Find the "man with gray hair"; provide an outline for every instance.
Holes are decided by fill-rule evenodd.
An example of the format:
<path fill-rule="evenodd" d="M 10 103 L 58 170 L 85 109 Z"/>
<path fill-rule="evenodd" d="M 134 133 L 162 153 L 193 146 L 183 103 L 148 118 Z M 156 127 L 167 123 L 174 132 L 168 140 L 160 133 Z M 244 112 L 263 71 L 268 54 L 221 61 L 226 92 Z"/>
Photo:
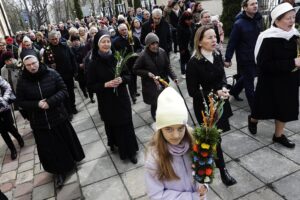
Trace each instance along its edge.
<path fill-rule="evenodd" d="M 142 27 L 141 37 L 141 41 L 145 46 L 145 37 L 151 32 L 155 33 L 158 37 L 160 42 L 159 41 L 159 46 L 167 52 L 168 55 L 171 50 L 172 46 L 172 41 L 170 29 L 169 24 L 163 19 L 162 14 L 162 10 L 158 8 L 157 8 L 152 11 L 152 15 L 149 21 L 145 22 Z"/>
<path fill-rule="evenodd" d="M 45 49 L 44 56 L 43 54 L 44 63 L 46 64 L 50 67 L 54 69 L 61 75 L 63 79 L 65 84 L 66 84 L 69 95 L 68 101 L 64 103 L 69 115 L 70 120 L 74 116 L 72 115 L 78 112 L 76 108 L 75 101 L 74 85 L 74 81 L 73 79 L 75 75 L 76 73 L 77 75 L 77 66 L 76 62 L 75 57 L 70 48 L 66 45 L 61 43 L 60 40 L 60 33 L 57 31 L 51 31 L 48 36 L 49 44 Z"/>

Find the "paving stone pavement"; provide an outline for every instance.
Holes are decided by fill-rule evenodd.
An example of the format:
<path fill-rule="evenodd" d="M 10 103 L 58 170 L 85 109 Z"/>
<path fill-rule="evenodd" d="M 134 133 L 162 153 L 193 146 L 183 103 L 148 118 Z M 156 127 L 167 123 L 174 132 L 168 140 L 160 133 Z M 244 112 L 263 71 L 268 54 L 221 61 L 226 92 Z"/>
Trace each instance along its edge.
<path fill-rule="evenodd" d="M 74 118 L 72 122 L 86 154 L 86 158 L 78 164 L 78 169 L 70 174 L 67 179 L 64 187 L 60 190 L 55 189 L 52 175 L 44 171 L 38 158 L 36 147 L 29 125 L 16 113 L 19 130 L 25 141 L 25 147 L 18 151 L 18 157 L 15 161 L 11 161 L 9 152 L 1 137 L 0 142 L 0 188 L 10 199 L 25 200 L 29 199 L 40 200 L 44 199 L 53 200 L 68 200 L 75 199 L 98 200 L 128 200 L 132 199 L 141 200 L 147 200 L 143 174 L 144 152 L 146 146 L 153 134 L 155 125 L 150 115 L 149 106 L 143 103 L 142 97 L 138 97 L 137 103 L 132 106 L 132 111 L 135 130 L 140 149 L 138 153 L 138 163 L 135 165 L 127 161 L 121 161 L 116 153 L 111 152 L 107 146 L 107 139 L 104 131 L 104 127 L 97 110 L 97 103 L 91 104 L 88 99 L 84 99 L 80 90 L 76 89 L 76 104 L 79 112 Z M 232 200 L 236 199 L 245 200 L 300 200 L 300 121 L 288 123 L 286 127 L 285 134 L 296 143 L 296 148 L 291 150 L 272 143 L 271 138 L 274 131 L 274 121 L 266 120 L 259 123 L 257 135 L 253 136 L 247 131 L 247 116 L 250 112 L 243 92 L 244 102 L 237 102 L 231 99 L 231 104 L 235 114 L 230 121 L 232 130 L 222 134 L 222 144 L 228 169 L 238 182 L 235 186 L 227 187 L 221 182 L 218 170 L 208 193 L 208 200 Z M 193 114 L 192 101 L 186 91 L 185 80 L 179 78 L 180 84 L 189 108 Z M 180 74 L 179 59 L 179 54 L 171 54 L 171 62 L 177 74 Z M 234 66 L 225 70 L 228 76 L 233 74 L 237 71 Z"/>

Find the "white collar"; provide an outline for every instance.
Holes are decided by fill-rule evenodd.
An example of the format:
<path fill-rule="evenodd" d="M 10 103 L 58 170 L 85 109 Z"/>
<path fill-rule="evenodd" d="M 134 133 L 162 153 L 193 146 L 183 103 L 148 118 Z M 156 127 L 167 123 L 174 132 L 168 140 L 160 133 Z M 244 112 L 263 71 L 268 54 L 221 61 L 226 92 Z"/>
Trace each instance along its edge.
<path fill-rule="evenodd" d="M 257 64 L 257 56 L 258 54 L 262 43 L 265 38 L 282 38 L 288 40 L 290 40 L 294 35 L 296 36 L 300 36 L 300 35 L 297 29 L 293 27 L 290 31 L 285 31 L 279 28 L 272 26 L 271 27 L 260 34 L 258 38 L 256 43 L 254 53 L 255 57 L 255 61 Z"/>

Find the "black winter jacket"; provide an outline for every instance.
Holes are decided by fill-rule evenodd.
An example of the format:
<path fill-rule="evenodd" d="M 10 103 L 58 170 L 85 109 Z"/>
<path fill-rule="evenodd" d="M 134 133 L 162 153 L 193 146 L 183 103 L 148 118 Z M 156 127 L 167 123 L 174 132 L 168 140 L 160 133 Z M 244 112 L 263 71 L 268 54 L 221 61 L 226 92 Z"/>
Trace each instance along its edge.
<path fill-rule="evenodd" d="M 63 105 L 63 101 L 67 98 L 68 94 L 65 84 L 61 77 L 55 70 L 48 68 L 45 64 L 40 64 L 39 71 L 35 74 L 33 74 L 24 69 L 22 75 L 19 80 L 17 86 L 17 93 L 16 93 L 18 105 L 24 110 L 28 112 L 31 128 L 34 130 L 52 129 L 54 127 L 67 120 L 67 115 L 65 109 Z M 38 104 L 41 99 L 45 99 L 49 105 L 49 109 L 45 110 L 39 108 Z"/>
<path fill-rule="evenodd" d="M 158 91 L 157 87 L 153 79 L 148 77 L 148 73 L 150 72 L 156 76 L 160 76 L 162 78 L 166 81 L 169 82 L 168 76 L 169 76 L 173 79 L 172 80 L 176 79 L 176 76 L 172 68 L 171 68 L 169 59 L 165 51 L 161 48 L 159 48 L 159 53 L 155 53 L 151 52 L 146 48 L 141 54 L 139 58 L 136 61 L 134 67 L 134 73 L 142 77 L 142 89 L 143 99 L 146 104 L 154 104 L 156 101 L 158 96 L 161 91 Z"/>

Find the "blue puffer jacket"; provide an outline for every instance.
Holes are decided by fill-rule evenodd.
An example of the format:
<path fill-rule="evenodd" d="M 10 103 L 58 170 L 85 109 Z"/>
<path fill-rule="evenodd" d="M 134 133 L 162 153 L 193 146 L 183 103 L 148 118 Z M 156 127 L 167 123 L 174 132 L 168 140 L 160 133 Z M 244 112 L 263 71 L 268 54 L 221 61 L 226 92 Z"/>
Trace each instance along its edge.
<path fill-rule="evenodd" d="M 253 19 L 246 15 L 245 11 L 237 15 L 236 20 L 233 27 L 228 44 L 225 56 L 225 61 L 230 62 L 235 50 L 236 54 L 237 63 L 239 66 L 255 64 L 254 55 L 254 50 L 257 38 L 262 30 L 262 17 L 260 13 L 256 13 Z"/>

